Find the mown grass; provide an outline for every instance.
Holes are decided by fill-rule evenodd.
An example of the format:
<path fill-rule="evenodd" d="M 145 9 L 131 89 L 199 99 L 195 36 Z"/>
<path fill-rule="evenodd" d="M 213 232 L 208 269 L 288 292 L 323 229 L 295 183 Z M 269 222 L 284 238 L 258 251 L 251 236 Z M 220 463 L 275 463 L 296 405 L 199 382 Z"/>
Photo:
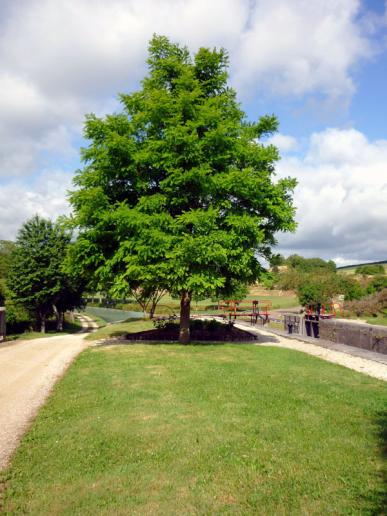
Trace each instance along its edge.
<path fill-rule="evenodd" d="M 92 341 L 122 336 L 128 333 L 133 333 L 155 328 L 154 327 L 153 322 L 149 319 L 132 319 L 122 323 L 116 323 L 110 324 L 100 328 L 96 331 L 87 335 L 86 340 L 90 340 Z"/>
<path fill-rule="evenodd" d="M 386 313 L 382 314 L 382 312 L 380 315 L 376 317 L 372 317 L 367 319 L 367 323 L 371 324 L 372 325 L 382 325 L 387 326 L 387 315 Z"/>
<path fill-rule="evenodd" d="M 387 396 L 384 383 L 307 355 L 283 349 L 245 345 L 128 345 L 92 348 L 82 353 L 58 385 L 21 444 L 10 468 L 4 475 L 5 489 L 3 508 L 5 514 L 66 514 L 70 515 L 155 514 L 381 514 L 383 510 L 383 434 L 386 430 L 386 421 L 383 417 Z"/>

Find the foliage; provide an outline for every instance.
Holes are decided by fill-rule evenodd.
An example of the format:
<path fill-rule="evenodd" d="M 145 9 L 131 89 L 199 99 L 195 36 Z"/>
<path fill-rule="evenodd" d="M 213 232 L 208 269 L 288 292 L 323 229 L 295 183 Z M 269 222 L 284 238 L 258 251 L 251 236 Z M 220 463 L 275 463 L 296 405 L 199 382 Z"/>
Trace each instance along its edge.
<path fill-rule="evenodd" d="M 285 257 L 278 253 L 277 254 L 273 253 L 270 257 L 269 261 L 270 265 L 271 268 L 273 272 L 278 272 L 278 267 L 285 264 Z"/>
<path fill-rule="evenodd" d="M 297 290 L 297 294 L 301 305 L 304 306 L 308 305 L 327 304 L 332 300 L 335 295 L 344 293 L 345 288 L 344 283 L 339 276 L 334 273 L 326 272 L 322 274 L 301 274 Z M 347 288 L 350 293 L 350 287 L 355 288 L 353 285 L 348 283 Z"/>
<path fill-rule="evenodd" d="M 312 305 L 325 304 L 329 303 L 332 298 L 332 292 L 327 283 L 323 281 L 310 281 L 309 279 L 302 281 L 297 290 L 297 294 L 301 305 L 304 306 Z"/>
<path fill-rule="evenodd" d="M 332 290 L 332 284 L 339 282 L 336 278 L 336 265 L 332 260 L 326 261 L 320 258 L 305 258 L 299 255 L 295 254 L 281 261 L 282 264 L 287 266 L 287 270 L 277 272 L 274 277 L 275 281 L 274 286 L 282 290 L 300 290 L 310 289 L 304 284 L 310 284 L 314 281 L 319 282 L 323 281 L 324 284 L 329 283 L 331 286 L 329 290 Z M 327 288 L 322 287 L 323 290 Z"/>
<path fill-rule="evenodd" d="M 48 220 L 35 216 L 23 224 L 18 233 L 7 280 L 7 284 L 10 292 L 10 300 L 16 305 L 20 305 L 35 322 L 36 328 L 40 327 L 44 333 L 46 319 L 53 311 L 58 314 L 81 304 L 80 291 L 76 278 L 64 272 L 63 263 L 70 240 L 70 236 L 64 229 Z"/>
<path fill-rule="evenodd" d="M 260 284 L 261 284 L 267 289 L 273 289 L 277 286 L 278 286 L 280 276 L 276 273 L 274 272 L 266 271 L 262 273 L 260 280 Z"/>
<path fill-rule="evenodd" d="M 375 276 L 367 286 L 367 294 L 371 294 L 382 291 L 383 289 L 387 289 L 387 276 L 385 275 L 377 275 L 379 276 Z"/>
<path fill-rule="evenodd" d="M 384 274 L 384 268 L 382 264 L 368 264 L 370 265 L 365 264 L 356 268 L 355 273 L 358 274 L 367 275 L 371 275 Z"/>
<path fill-rule="evenodd" d="M 301 283 L 303 276 L 300 272 L 294 269 L 290 269 L 285 271 L 278 273 L 277 280 L 275 284 L 276 287 L 282 290 L 297 290 Z"/>
<path fill-rule="evenodd" d="M 142 286 L 139 281 L 137 288 L 130 289 L 131 294 L 141 308 L 144 314 L 145 315 L 149 308 L 149 318 L 152 319 L 155 313 L 157 305 L 166 293 L 166 290 L 160 290 L 156 287 L 149 284 L 143 284 Z"/>
<path fill-rule="evenodd" d="M 24 307 L 19 304 L 15 304 L 11 301 L 7 300 L 5 305 L 6 309 L 6 325 L 7 335 L 17 333 L 21 333 L 31 328 L 31 324 L 30 315 Z"/>
<path fill-rule="evenodd" d="M 381 291 L 367 296 L 359 300 L 350 301 L 345 303 L 344 308 L 359 317 L 362 316 L 371 316 L 376 317 L 381 314 L 385 313 L 387 309 L 387 288 Z"/>
<path fill-rule="evenodd" d="M 12 253 L 15 247 L 15 243 L 11 241 L 4 240 L 0 240 L 0 278 L 6 278 L 11 264 L 12 258 Z"/>
<path fill-rule="evenodd" d="M 14 249 L 15 245 L 13 241 L 0 240 L 0 306 L 4 305 L 6 297 L 6 280 L 10 266 L 12 258 L 12 252 Z"/>
<path fill-rule="evenodd" d="M 356 300 L 361 298 L 366 295 L 366 291 L 356 279 L 346 276 L 337 276 L 338 284 L 339 287 L 337 293 L 344 294 L 346 301 Z"/>
<path fill-rule="evenodd" d="M 273 182 L 274 166 L 279 154 L 274 146 L 261 144 L 260 139 L 277 131 L 278 123 L 274 116 L 263 116 L 257 123 L 249 122 L 236 100 L 236 94 L 227 84 L 228 57 L 224 50 L 200 49 L 192 59 L 187 48 L 171 43 L 166 37 L 154 36 L 150 43 L 148 60 L 149 74 L 142 82 L 142 90 L 120 96 L 123 112 L 101 119 L 89 114 L 86 121 L 85 136 L 91 144 L 81 152 L 85 167 L 75 177 L 76 190 L 70 196 L 74 211 L 74 223 L 79 229 L 76 260 L 85 270 L 94 272 L 99 288 L 107 286 L 114 291 L 151 285 L 159 290 L 167 290 L 181 299 L 181 341 L 189 341 L 189 319 L 191 298 L 224 297 L 233 289 L 235 281 L 246 284 L 254 282 L 262 270 L 258 255 L 269 257 L 275 233 L 294 229 L 294 211 L 291 196 L 296 181 L 288 178 Z"/>
<path fill-rule="evenodd" d="M 285 264 L 301 273 L 308 273 L 315 272 L 313 273 L 326 272 L 336 272 L 336 265 L 332 260 L 326 261 L 322 259 L 317 257 L 313 258 L 305 258 L 299 255 L 295 254 L 290 256 L 285 260 Z"/>

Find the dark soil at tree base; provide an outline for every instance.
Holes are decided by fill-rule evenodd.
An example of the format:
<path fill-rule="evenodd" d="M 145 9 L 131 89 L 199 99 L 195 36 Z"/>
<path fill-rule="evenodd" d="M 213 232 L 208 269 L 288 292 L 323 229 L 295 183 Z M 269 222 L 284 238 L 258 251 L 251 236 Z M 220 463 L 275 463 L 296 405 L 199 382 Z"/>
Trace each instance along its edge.
<path fill-rule="evenodd" d="M 206 341 L 218 342 L 222 341 L 231 342 L 241 342 L 256 341 L 257 337 L 247 332 L 230 325 L 225 324 L 214 329 L 196 328 L 192 328 L 190 331 L 190 335 L 191 341 L 197 342 L 198 341 Z M 177 326 L 172 328 L 161 328 L 134 333 L 127 334 L 124 338 L 131 341 L 169 341 L 174 342 L 179 340 L 179 327 Z"/>

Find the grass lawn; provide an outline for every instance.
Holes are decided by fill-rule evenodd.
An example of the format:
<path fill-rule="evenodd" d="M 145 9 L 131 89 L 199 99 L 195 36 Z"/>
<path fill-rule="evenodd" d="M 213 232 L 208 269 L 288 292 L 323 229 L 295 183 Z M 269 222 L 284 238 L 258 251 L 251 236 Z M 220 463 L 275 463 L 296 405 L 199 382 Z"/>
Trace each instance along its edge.
<path fill-rule="evenodd" d="M 123 323 L 114 323 L 100 328 L 96 331 L 87 335 L 86 340 L 92 340 L 92 341 L 110 338 L 111 337 L 118 337 L 125 334 L 138 332 L 155 328 L 154 327 L 153 322 L 149 319 L 133 319 L 127 321 Z"/>
<path fill-rule="evenodd" d="M 383 501 L 383 439 L 386 435 L 386 420 L 383 414 L 387 400 L 385 383 L 304 354 L 283 349 L 245 345 L 128 345 L 90 348 L 81 354 L 58 385 L 21 444 L 10 468 L 3 476 L 5 487 L 3 506 L 4 514 L 66 514 L 71 515 L 184 514 L 381 514 Z"/>
<path fill-rule="evenodd" d="M 368 319 L 367 318 L 367 323 L 374 325 L 382 325 L 387 326 L 387 314 L 381 314 L 377 317 L 372 317 Z"/>

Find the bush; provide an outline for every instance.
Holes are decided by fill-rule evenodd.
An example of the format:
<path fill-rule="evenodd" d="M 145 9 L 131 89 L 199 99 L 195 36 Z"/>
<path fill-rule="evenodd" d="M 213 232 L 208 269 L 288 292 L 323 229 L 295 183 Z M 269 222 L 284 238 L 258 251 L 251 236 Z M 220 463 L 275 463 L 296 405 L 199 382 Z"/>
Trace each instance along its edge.
<path fill-rule="evenodd" d="M 22 333 L 26 331 L 31 329 L 31 324 L 30 317 L 27 311 L 23 307 L 15 305 L 12 303 L 6 303 L 6 328 L 7 334 L 15 334 Z"/>
<path fill-rule="evenodd" d="M 281 273 L 278 276 L 277 287 L 282 290 L 297 290 L 302 282 L 303 280 L 303 275 L 295 270 L 291 269 L 291 270 Z"/>
<path fill-rule="evenodd" d="M 370 283 L 368 284 L 367 289 L 367 293 L 370 294 L 380 292 L 384 289 L 387 289 L 387 276 L 385 275 L 379 275 L 372 279 Z"/>
<path fill-rule="evenodd" d="M 315 272 L 336 272 L 336 265 L 332 260 L 326 261 L 320 258 L 305 258 L 301 256 L 297 255 L 290 255 L 286 260 L 286 264 L 290 267 L 300 272 L 306 273 Z"/>
<path fill-rule="evenodd" d="M 339 279 L 340 293 L 344 294 L 346 302 L 347 301 L 357 300 L 360 299 L 366 295 L 366 291 L 364 289 L 356 279 L 344 276 L 340 276 Z"/>
<path fill-rule="evenodd" d="M 367 265 L 363 265 L 356 268 L 355 273 L 358 274 L 367 275 L 371 275 L 384 274 L 384 268 L 382 264 L 371 264 Z"/>
<path fill-rule="evenodd" d="M 304 281 L 297 290 L 297 295 L 302 306 L 325 304 L 329 302 L 331 298 L 327 293 L 325 285 L 321 282 L 317 282 L 313 283 L 308 281 Z"/>
<path fill-rule="evenodd" d="M 328 304 L 336 294 L 342 293 L 343 289 L 341 277 L 335 273 L 325 272 L 318 275 L 314 273 L 304 274 L 301 277 L 300 283 L 297 289 L 297 294 L 299 298 L 301 305 L 305 306 L 307 305 Z"/>
<path fill-rule="evenodd" d="M 268 272 L 263 273 L 260 279 L 260 283 L 267 289 L 271 289 L 270 290 L 274 289 L 277 284 L 279 280 L 279 276 L 278 273 L 274 272 L 270 272 L 266 271 Z"/>
<path fill-rule="evenodd" d="M 372 316 L 377 317 L 380 313 L 384 313 L 387 309 L 387 289 L 384 289 L 383 291 L 367 296 L 359 300 L 351 301 L 345 303 L 344 308 L 345 309 L 359 317 L 360 316 Z"/>

